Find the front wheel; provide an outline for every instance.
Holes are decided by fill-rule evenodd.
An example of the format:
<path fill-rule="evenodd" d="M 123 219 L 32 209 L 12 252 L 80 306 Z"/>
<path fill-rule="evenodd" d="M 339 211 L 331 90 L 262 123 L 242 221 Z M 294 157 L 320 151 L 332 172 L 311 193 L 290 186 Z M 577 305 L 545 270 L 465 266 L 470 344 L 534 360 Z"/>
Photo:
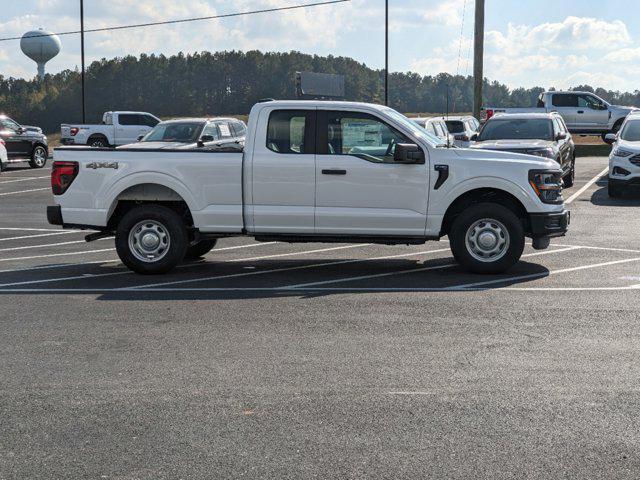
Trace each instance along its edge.
<path fill-rule="evenodd" d="M 115 241 L 117 253 L 124 264 L 133 271 L 142 274 L 159 274 L 168 272 L 181 262 L 185 255 L 188 244 L 188 235 L 185 224 L 177 213 L 166 207 L 158 205 L 144 205 L 135 208 L 126 213 L 119 223 L 116 232 Z"/>
<path fill-rule="evenodd" d="M 523 252 L 525 240 L 524 231 L 521 221 L 512 211 L 498 204 L 492 203 L 481 203 L 468 208 L 459 215 L 453 222 L 449 235 L 451 250 L 456 260 L 466 269 L 474 273 L 489 274 L 502 273 L 518 262 Z"/>
<path fill-rule="evenodd" d="M 569 188 L 573 186 L 574 185 L 575 177 L 575 158 L 573 158 L 569 172 L 563 178 L 563 188 Z"/>
<path fill-rule="evenodd" d="M 608 182 L 608 194 L 610 198 L 617 198 L 621 197 L 623 193 L 623 189 L 618 185 L 614 184 L 610 179 Z"/>
<path fill-rule="evenodd" d="M 47 149 L 43 146 L 37 145 L 32 152 L 31 159 L 29 163 L 31 168 L 43 168 L 46 164 L 48 153 Z"/>

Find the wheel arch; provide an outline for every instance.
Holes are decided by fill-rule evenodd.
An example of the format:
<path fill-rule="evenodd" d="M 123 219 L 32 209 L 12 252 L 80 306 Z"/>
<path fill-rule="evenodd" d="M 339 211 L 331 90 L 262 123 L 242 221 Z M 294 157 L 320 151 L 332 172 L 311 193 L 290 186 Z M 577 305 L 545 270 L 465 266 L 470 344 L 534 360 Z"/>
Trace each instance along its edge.
<path fill-rule="evenodd" d="M 466 209 L 472 205 L 482 203 L 495 203 L 504 206 L 513 212 L 523 222 L 523 226 L 527 229 L 528 214 L 525 206 L 515 195 L 503 189 L 492 187 L 486 187 L 469 190 L 459 195 L 450 205 L 447 209 L 443 218 L 440 234 L 440 236 L 447 235 L 456 217 Z"/>

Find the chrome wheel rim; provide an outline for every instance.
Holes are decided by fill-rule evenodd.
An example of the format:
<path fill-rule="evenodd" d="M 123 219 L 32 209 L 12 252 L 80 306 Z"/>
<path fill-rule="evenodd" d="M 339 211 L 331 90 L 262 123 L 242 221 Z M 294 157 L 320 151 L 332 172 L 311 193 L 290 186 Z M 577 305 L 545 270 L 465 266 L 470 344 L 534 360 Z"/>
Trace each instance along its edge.
<path fill-rule="evenodd" d="M 470 255 L 476 260 L 487 263 L 494 262 L 505 256 L 510 245 L 510 238 L 507 228 L 500 222 L 494 219 L 483 219 L 475 222 L 468 228 L 465 238 L 466 248 Z"/>
<path fill-rule="evenodd" d="M 136 224 L 131 230 L 129 234 L 129 248 L 133 255 L 139 260 L 147 263 L 151 263 L 159 261 L 166 256 L 170 247 L 170 236 L 168 231 L 164 225 L 154 220 L 145 220 Z"/>
<path fill-rule="evenodd" d="M 104 147 L 104 142 L 101 140 L 95 140 L 91 143 L 91 147 L 100 148 L 100 147 Z"/>
<path fill-rule="evenodd" d="M 37 166 L 41 167 L 45 165 L 46 159 L 46 155 L 45 151 L 43 147 L 37 147 L 34 152 L 34 162 Z"/>

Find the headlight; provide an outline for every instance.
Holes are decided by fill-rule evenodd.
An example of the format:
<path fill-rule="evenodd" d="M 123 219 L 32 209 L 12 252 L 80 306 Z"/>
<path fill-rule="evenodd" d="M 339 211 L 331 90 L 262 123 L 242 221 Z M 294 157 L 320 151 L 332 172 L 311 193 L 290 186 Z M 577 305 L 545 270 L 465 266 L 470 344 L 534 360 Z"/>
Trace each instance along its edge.
<path fill-rule="evenodd" d="M 529 173 L 529 183 L 538 197 L 543 203 L 550 204 L 561 204 L 565 201 L 562 196 L 562 172 L 557 170 L 531 170 Z"/>
<path fill-rule="evenodd" d="M 549 158 L 555 158 L 555 151 L 551 148 L 542 148 L 540 149 L 535 149 L 529 150 L 525 153 L 532 155 Z"/>
<path fill-rule="evenodd" d="M 612 153 L 613 156 L 624 157 L 628 157 L 634 154 L 632 153 L 635 153 L 621 148 L 619 147 L 615 149 L 614 150 Z"/>

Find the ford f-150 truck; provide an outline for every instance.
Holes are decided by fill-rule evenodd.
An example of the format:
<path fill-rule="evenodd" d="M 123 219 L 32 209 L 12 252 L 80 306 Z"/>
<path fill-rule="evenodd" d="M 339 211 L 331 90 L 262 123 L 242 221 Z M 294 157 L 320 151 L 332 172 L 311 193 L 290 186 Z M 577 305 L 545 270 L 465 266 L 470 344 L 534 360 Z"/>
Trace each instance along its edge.
<path fill-rule="evenodd" d="M 598 134 L 604 138 L 607 133 L 616 133 L 629 112 L 639 110 L 634 107 L 612 105 L 591 92 L 573 91 L 551 91 L 541 93 L 538 99 L 536 107 L 520 108 L 483 107 L 483 121 L 498 113 L 539 113 L 557 112 L 562 116 L 570 132 L 580 134 Z"/>
<path fill-rule="evenodd" d="M 66 145 L 87 145 L 93 147 L 106 147 L 123 145 L 136 142 L 139 137 L 147 133 L 160 122 L 158 118 L 147 112 L 110 111 L 103 114 L 103 123 L 94 125 L 88 124 L 61 124 L 61 144 Z"/>
<path fill-rule="evenodd" d="M 109 150 L 65 146 L 54 150 L 52 188 L 56 205 L 47 208 L 48 222 L 62 227 L 100 230 L 87 236 L 88 240 L 114 235 L 117 252 L 124 264 L 136 272 L 147 274 L 168 272 L 185 258 L 200 256 L 212 249 L 219 237 L 249 235 L 260 241 L 308 242 L 368 242 L 386 244 L 419 244 L 448 235 L 454 258 L 468 270 L 481 273 L 503 272 L 520 259 L 527 236 L 533 238 L 533 248 L 546 249 L 551 237 L 565 235 L 570 214 L 565 210 L 561 188 L 562 171 L 554 160 L 522 154 L 452 148 L 393 109 L 378 105 L 330 101 L 264 101 L 254 106 L 250 114 L 244 151 L 239 153 L 192 150 Z"/>

